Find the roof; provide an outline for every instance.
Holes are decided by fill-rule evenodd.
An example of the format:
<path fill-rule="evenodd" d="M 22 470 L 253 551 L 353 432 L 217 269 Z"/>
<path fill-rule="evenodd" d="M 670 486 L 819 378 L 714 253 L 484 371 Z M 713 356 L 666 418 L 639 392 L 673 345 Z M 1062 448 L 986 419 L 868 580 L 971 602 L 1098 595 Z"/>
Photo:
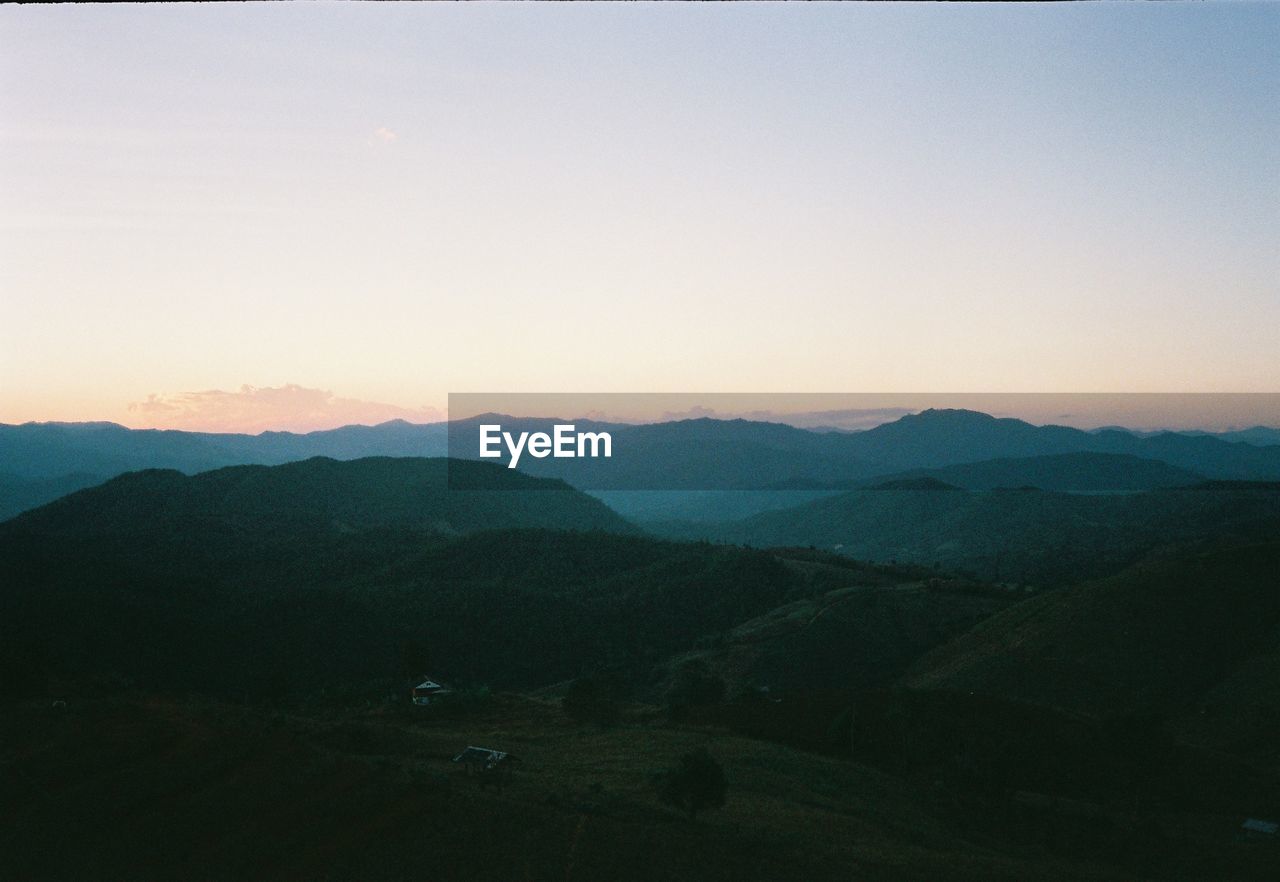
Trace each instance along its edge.
<path fill-rule="evenodd" d="M 465 762 L 484 763 L 488 765 L 494 765 L 505 760 L 514 762 L 518 759 L 505 752 L 491 749 L 473 746 L 469 746 L 453 758 L 452 762 Z"/>
<path fill-rule="evenodd" d="M 1255 832 L 1270 835 L 1275 835 L 1280 829 L 1280 823 L 1252 818 L 1249 818 L 1243 823 L 1242 828 L 1251 832 Z"/>
<path fill-rule="evenodd" d="M 444 686 L 429 679 L 427 679 L 413 688 L 415 692 L 422 691 L 446 691 Z"/>

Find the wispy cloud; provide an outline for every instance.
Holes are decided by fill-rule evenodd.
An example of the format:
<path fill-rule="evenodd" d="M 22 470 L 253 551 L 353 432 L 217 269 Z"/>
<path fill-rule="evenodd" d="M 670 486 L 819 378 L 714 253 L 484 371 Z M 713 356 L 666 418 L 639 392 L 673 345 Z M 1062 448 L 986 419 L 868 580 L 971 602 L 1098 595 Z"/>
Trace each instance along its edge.
<path fill-rule="evenodd" d="M 378 127 L 372 134 L 370 138 L 370 143 L 373 144 L 377 143 L 388 144 L 396 140 L 398 136 L 395 132 L 386 127 Z"/>
<path fill-rule="evenodd" d="M 420 423 L 444 420 L 444 411 L 433 407 L 406 408 L 391 404 L 336 397 L 332 391 L 287 384 L 279 387 L 242 386 L 238 391 L 212 390 L 172 394 L 154 393 L 147 396 L 146 400 L 129 404 L 128 411 L 135 415 L 138 426 L 199 431 L 256 433 L 269 430 L 310 431 L 354 424 L 374 424 L 394 419 Z"/>

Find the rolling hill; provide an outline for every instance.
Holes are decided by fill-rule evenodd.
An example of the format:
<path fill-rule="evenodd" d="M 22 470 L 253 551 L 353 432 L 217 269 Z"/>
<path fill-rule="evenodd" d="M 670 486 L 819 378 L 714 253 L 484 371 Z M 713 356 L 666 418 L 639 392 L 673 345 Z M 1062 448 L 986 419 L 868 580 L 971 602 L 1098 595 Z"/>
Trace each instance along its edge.
<path fill-rule="evenodd" d="M 669 536 L 746 544 L 757 547 L 815 546 L 860 559 L 887 562 L 895 561 L 977 573 L 982 578 L 1045 586 L 1058 585 L 1115 572 L 1158 548 L 1203 537 L 1264 535 L 1280 525 L 1280 484 L 1221 482 L 1123 495 L 1079 495 L 1020 488 L 973 493 L 929 477 L 888 481 L 875 487 L 827 497 L 788 509 L 763 513 L 736 522 L 648 524 L 649 528 Z"/>
<path fill-rule="evenodd" d="M 81 472 L 110 477 L 126 472 L 147 469 L 174 469 L 188 474 L 238 464 L 277 464 L 319 456 L 347 459 L 375 456 L 420 457 L 445 455 L 446 439 L 444 424 L 417 425 L 398 420 L 374 426 L 351 426 L 308 433 L 266 432 L 255 435 L 127 428 L 113 423 L 29 423 L 18 425 L 0 424 L 0 471 L 26 478 L 46 478 Z"/>
<path fill-rule="evenodd" d="M 959 464 L 933 469 L 921 469 L 875 479 L 875 483 L 916 478 L 930 478 L 964 489 L 974 491 L 1028 487 L 1067 493 L 1129 493 L 1195 484 L 1205 480 L 1200 474 L 1159 461 L 1125 454 L 1078 452 L 1018 458 L 1000 458 Z"/>
<path fill-rule="evenodd" d="M 925 655 L 902 681 L 909 688 L 989 695 L 1101 719 L 1143 715 L 1170 721 L 1177 734 L 1189 741 L 1253 758 L 1280 771 L 1280 750 L 1273 738 L 1280 712 L 1280 542 L 1273 537 L 1254 543 L 1212 543 L 1155 556 L 1115 576 L 1035 597 L 984 620 L 966 634 Z"/>
<path fill-rule="evenodd" d="M 0 722 L 7 757 L 0 774 L 0 875 L 8 879 L 153 880 L 188 878 L 194 863 L 210 879 L 483 879 L 759 882 L 869 878 L 891 882 L 945 879 L 969 882 L 1040 880 L 1115 882 L 1133 877 L 1118 862 L 991 839 L 999 816 L 975 825 L 976 813 L 940 804 L 935 792 L 869 767 L 717 731 L 669 726 L 638 711 L 612 728 L 576 725 L 550 703 L 502 695 L 467 716 L 439 717 L 385 705 L 319 716 L 201 700 L 77 699 L 61 715 L 31 704 L 8 707 Z M 690 822 L 654 798 L 652 775 L 696 748 L 709 748 L 725 768 L 730 784 L 726 806 Z M 479 736 L 524 760 L 507 787 L 483 788 L 450 758 Z M 1245 846 L 1212 842 L 1207 855 L 1237 878 L 1266 878 L 1248 863 L 1263 865 Z M 1152 848 L 1131 851 L 1130 865 L 1154 852 L 1163 866 L 1187 861 L 1193 844 L 1157 841 Z M 1127 818 L 1117 839 L 1138 841 Z"/>
<path fill-rule="evenodd" d="M 1021 599 L 1021 595 L 962 580 L 883 578 L 877 580 L 864 573 L 850 574 L 841 587 L 794 601 L 733 627 L 680 659 L 677 664 L 698 663 L 724 680 L 731 695 L 755 688 L 782 695 L 838 689 L 851 694 L 890 685 L 928 650 L 968 631 L 972 626 Z"/>
<path fill-rule="evenodd" d="M 929 410 L 861 432 L 813 431 L 775 423 L 734 420 L 697 419 L 642 425 L 578 421 L 579 429 L 612 432 L 615 453 L 608 459 L 521 458 L 520 469 L 536 476 L 562 479 L 574 487 L 605 493 L 625 516 L 653 519 L 724 520 L 788 506 L 824 493 L 847 489 L 889 476 L 986 462 L 952 474 L 952 482 L 972 489 L 1030 485 L 1074 492 L 1128 492 L 1187 483 L 1199 477 L 1229 480 L 1280 480 L 1280 445 L 1263 446 L 1210 436 L 1170 432 L 1142 435 L 1123 430 L 1084 431 L 1058 426 L 1038 426 L 970 411 Z M 135 470 L 170 469 L 189 474 L 240 464 L 274 465 L 320 456 L 343 460 L 379 456 L 404 457 L 441 456 L 479 459 L 477 425 L 488 420 L 510 431 L 546 431 L 559 420 L 487 416 L 446 424 L 415 425 L 399 421 L 300 434 L 277 432 L 246 435 L 127 429 L 112 423 L 0 425 L 0 472 L 13 477 L 0 484 L 0 515 L 13 514 L 50 500 L 65 487 L 85 486 L 86 476 L 108 477 Z"/>
<path fill-rule="evenodd" d="M 1268 855 L 1235 840 L 1242 811 L 1266 817 L 1277 802 L 1273 732 L 1280 637 L 1276 541 L 1252 538 L 1275 526 L 1280 487 L 1224 481 L 1128 495 L 1087 496 L 1032 490 L 969 492 L 929 475 L 889 477 L 873 486 L 729 525 L 821 536 L 826 528 L 892 556 L 914 547 L 930 568 L 871 565 L 803 547 L 757 550 L 644 536 L 598 501 L 564 484 L 479 462 L 384 458 L 341 461 L 319 458 L 277 466 L 234 466 L 194 475 L 158 469 L 126 474 L 0 524 L 0 793 L 0 875 L 106 878 L 179 875 L 195 860 L 216 876 L 397 878 L 459 866 L 502 877 L 674 878 L 846 878 L 852 867 L 874 878 L 1270 878 Z M 725 809 L 693 824 L 655 803 L 653 776 L 691 749 L 711 745 L 732 782 Z M 1141 565 L 1103 580 L 1034 596 L 933 571 L 934 553 L 980 565 L 992 549 L 1003 572 L 1017 565 L 1058 585 L 1147 556 Z M 449 759 L 473 743 L 513 750 L 527 763 L 507 790 L 482 790 Z M 613 683 L 623 707 L 609 725 L 579 723 L 545 697 L 595 677 Z M 657 705 L 692 670 L 723 678 L 718 692 L 678 715 Z M 453 684 L 456 700 L 427 710 L 407 704 L 404 688 L 426 670 Z M 474 491 L 447 489 L 459 474 Z M 74 829 L 76 849 L 58 848 Z"/>
<path fill-rule="evenodd" d="M 432 668 L 467 681 L 522 688 L 552 684 L 604 666 L 621 666 L 641 681 L 664 656 L 800 596 L 832 587 L 824 575 L 801 572 L 767 553 L 646 539 L 601 503 L 561 484 L 482 463 L 376 458 L 346 462 L 317 459 L 275 467 L 239 466 L 190 476 L 164 471 L 133 472 L 27 513 L 0 526 L 0 629 L 9 684 L 90 670 L 165 690 L 197 689 L 217 694 L 304 695 L 315 682 L 330 690 L 353 684 L 398 681 L 403 656 L 428 646 Z M 445 490 L 445 468 L 471 473 L 492 490 Z"/>
<path fill-rule="evenodd" d="M 635 532 L 633 528 L 600 502 L 557 481 L 535 478 L 488 463 L 412 458 L 370 458 L 340 462 L 324 457 L 276 466 L 234 466 L 188 476 L 174 470 L 150 470 L 124 474 L 100 486 L 83 490 L 13 519 L 7 526 L 11 532 L 81 536 L 179 530 L 202 524 L 230 524 L 241 530 L 288 525 L 345 531 L 383 527 L 423 529 L 452 535 L 486 529 L 535 527 Z M 473 490 L 450 489 L 451 476 L 456 485 L 469 485 Z"/>

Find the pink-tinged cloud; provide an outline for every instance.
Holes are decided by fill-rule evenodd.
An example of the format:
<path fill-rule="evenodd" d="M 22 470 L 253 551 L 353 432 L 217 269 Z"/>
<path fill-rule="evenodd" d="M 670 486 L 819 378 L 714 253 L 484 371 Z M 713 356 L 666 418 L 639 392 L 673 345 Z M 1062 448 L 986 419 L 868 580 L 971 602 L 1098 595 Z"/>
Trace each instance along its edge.
<path fill-rule="evenodd" d="M 374 131 L 372 136 L 373 140 L 386 144 L 395 141 L 398 137 L 395 132 L 386 127 L 380 127 Z"/>
<path fill-rule="evenodd" d="M 406 408 L 390 404 L 337 397 L 330 391 L 289 384 L 279 387 L 254 387 L 246 385 L 233 392 L 218 390 L 172 394 L 149 394 L 146 400 L 129 404 L 128 411 L 136 416 L 135 427 L 178 429 L 193 431 L 255 433 L 272 430 L 304 432 L 355 424 L 371 425 L 396 419 L 417 423 L 436 422 L 445 419 L 445 411 L 432 407 Z"/>

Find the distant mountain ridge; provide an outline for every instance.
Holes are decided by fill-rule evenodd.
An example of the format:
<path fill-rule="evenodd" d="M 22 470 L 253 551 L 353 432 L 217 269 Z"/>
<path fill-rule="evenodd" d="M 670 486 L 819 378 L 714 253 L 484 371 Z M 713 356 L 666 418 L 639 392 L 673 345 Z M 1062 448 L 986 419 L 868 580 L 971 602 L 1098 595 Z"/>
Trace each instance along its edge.
<path fill-rule="evenodd" d="M 443 456 L 446 450 L 445 424 L 414 424 L 396 420 L 372 426 L 355 425 L 301 434 L 286 432 L 265 432 L 258 435 L 127 428 L 114 423 L 29 423 L 18 425 L 0 424 L 0 471 L 24 478 L 44 478 L 82 472 L 110 477 L 128 471 L 162 467 L 191 474 L 230 465 L 272 465 L 320 456 L 344 460 L 372 456 Z"/>
<path fill-rule="evenodd" d="M 608 459 L 521 458 L 520 470 L 536 476 L 562 479 L 583 490 L 800 490 L 845 489 L 875 479 L 977 463 L 955 480 L 936 474 L 942 481 L 972 488 L 1029 485 L 1086 492 L 1129 492 L 1203 479 L 1280 480 L 1280 447 L 1231 442 L 1213 436 L 1169 432 L 1145 436 L 1122 430 L 1085 431 L 1061 426 L 1035 426 L 1023 421 L 962 410 L 928 410 L 858 433 L 810 431 L 779 423 L 702 419 L 636 425 L 575 420 L 580 429 L 612 433 L 614 454 Z M 478 421 L 493 420 L 509 431 L 548 431 L 558 419 L 520 419 L 495 414 L 464 421 L 418 425 L 398 421 L 300 434 L 277 432 L 247 435 L 128 429 L 114 424 L 45 424 L 0 425 L 0 471 L 13 477 L 0 485 L 0 517 L 53 497 L 58 485 L 46 482 L 75 474 L 108 478 L 123 472 L 162 467 L 190 474 L 231 465 L 273 465 L 320 456 L 343 460 L 374 456 L 443 456 L 478 458 Z M 1039 457 L 1066 457 L 1092 454 L 1103 458 L 1017 463 Z"/>
<path fill-rule="evenodd" d="M 1207 435 L 1189 435 L 1177 432 L 1166 432 L 1144 437 L 1125 430 L 1086 431 L 1057 425 L 1036 426 L 1013 418 L 998 418 L 972 410 L 928 410 L 848 437 L 855 454 L 882 467 L 897 466 L 900 470 L 931 468 L 1005 458 L 1019 458 L 1083 452 L 1127 455 L 1158 461 L 1210 477 L 1243 479 L 1280 476 L 1280 448 L 1238 444 Z"/>
<path fill-rule="evenodd" d="M 1141 437 L 1149 437 L 1169 431 L 1187 436 L 1198 437 L 1209 437 L 1235 443 L 1245 443 L 1257 446 L 1267 446 L 1280 445 L 1280 428 L 1259 425 L 1246 428 L 1218 431 L 1177 429 L 1161 430 L 1138 430 L 1128 429 L 1122 426 L 1112 426 L 1102 427 L 1094 431 L 1122 431 Z"/>
<path fill-rule="evenodd" d="M 1266 536 L 1280 532 L 1280 485 L 1260 482 L 1213 482 L 1128 494 L 1081 495 L 1028 488 L 1004 488 L 986 492 L 963 490 L 932 477 L 892 481 L 729 522 L 648 522 L 647 528 L 673 538 L 700 539 L 760 547 L 818 547 L 861 560 L 907 563 L 971 572 L 985 579 L 1049 586 L 1109 575 L 1157 549 L 1177 543 L 1213 538 Z"/>
<path fill-rule="evenodd" d="M 1000 458 L 930 469 L 913 470 L 882 480 L 898 482 L 931 480 L 973 491 L 1029 486 L 1044 490 L 1073 493 L 1132 492 L 1197 484 L 1205 480 L 1199 473 L 1152 459 L 1144 459 L 1130 454 L 1079 452 L 1019 458 Z M 878 478 L 876 486 L 881 486 L 883 481 Z"/>

